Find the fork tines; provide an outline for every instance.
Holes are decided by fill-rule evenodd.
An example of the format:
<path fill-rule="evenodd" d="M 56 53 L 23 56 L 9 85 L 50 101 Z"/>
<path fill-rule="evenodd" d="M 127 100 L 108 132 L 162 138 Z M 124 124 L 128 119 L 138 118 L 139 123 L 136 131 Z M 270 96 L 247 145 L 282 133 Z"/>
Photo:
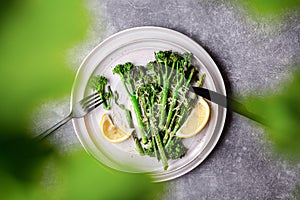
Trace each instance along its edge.
<path fill-rule="evenodd" d="M 88 112 L 99 106 L 102 102 L 98 93 L 99 92 L 96 92 L 84 98 L 80 101 L 80 105 L 81 104 L 83 109 Z"/>

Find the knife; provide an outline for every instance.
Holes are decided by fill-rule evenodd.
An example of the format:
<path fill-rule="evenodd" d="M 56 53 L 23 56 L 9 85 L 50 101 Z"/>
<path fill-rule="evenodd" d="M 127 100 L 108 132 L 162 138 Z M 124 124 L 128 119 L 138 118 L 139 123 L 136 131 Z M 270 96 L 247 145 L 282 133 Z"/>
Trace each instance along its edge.
<path fill-rule="evenodd" d="M 191 87 L 190 91 L 210 101 L 230 110 L 246 117 L 263 125 L 266 125 L 266 120 L 262 117 L 256 114 L 249 111 L 246 107 L 246 106 L 234 99 L 216 92 L 205 88 L 197 87 Z"/>

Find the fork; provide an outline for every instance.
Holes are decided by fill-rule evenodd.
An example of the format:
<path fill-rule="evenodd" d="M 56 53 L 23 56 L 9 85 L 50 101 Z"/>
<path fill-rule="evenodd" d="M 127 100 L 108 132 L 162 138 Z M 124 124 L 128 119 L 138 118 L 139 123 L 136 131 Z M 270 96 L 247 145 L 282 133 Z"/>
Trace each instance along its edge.
<path fill-rule="evenodd" d="M 73 118 L 79 118 L 83 117 L 93 110 L 101 104 L 104 102 L 102 101 L 101 100 L 99 94 L 96 92 L 86 97 L 79 101 L 80 102 L 75 103 L 71 111 L 68 115 L 68 116 L 63 119 L 36 137 L 34 138 L 39 141 L 44 139 L 48 136 L 53 132 L 69 121 Z"/>

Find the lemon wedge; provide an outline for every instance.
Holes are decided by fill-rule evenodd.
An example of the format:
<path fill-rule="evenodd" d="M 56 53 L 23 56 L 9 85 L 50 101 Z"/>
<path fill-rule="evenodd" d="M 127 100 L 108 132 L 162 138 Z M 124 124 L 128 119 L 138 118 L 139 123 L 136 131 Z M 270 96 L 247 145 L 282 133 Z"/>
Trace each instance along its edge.
<path fill-rule="evenodd" d="M 110 142 L 113 143 L 119 143 L 124 141 L 130 137 L 130 134 L 127 134 L 116 126 L 113 123 L 111 119 L 108 114 L 103 114 L 103 115 L 100 122 L 100 126 L 101 132 L 104 138 Z"/>
<path fill-rule="evenodd" d="M 191 112 L 189 116 L 186 120 L 185 122 L 179 130 L 177 131 L 176 136 L 182 138 L 188 138 L 194 136 L 200 132 L 205 126 L 207 123 L 209 119 L 210 113 L 210 108 L 207 102 L 201 97 L 200 101 L 196 103 L 195 107 Z"/>

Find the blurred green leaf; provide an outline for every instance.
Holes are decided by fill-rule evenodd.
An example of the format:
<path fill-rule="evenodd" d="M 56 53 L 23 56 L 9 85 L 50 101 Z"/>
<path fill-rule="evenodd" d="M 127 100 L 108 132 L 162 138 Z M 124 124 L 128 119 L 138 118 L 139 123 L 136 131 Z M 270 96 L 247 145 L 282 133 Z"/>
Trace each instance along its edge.
<path fill-rule="evenodd" d="M 83 0 L 53 0 L 49 1 L 37 0 L 0 0 L 0 87 L 1 91 L 0 106 L 1 113 L 0 156 L 0 199 L 10 200 L 15 199 L 100 199 L 145 199 L 152 199 L 152 191 L 158 189 L 159 185 L 150 183 L 150 178 L 142 174 L 136 175 L 106 170 L 84 152 L 66 157 L 59 157 L 52 148 L 45 143 L 38 143 L 32 140 L 28 127 L 30 123 L 32 110 L 47 99 L 52 99 L 70 93 L 75 73 L 69 70 L 65 61 L 66 52 L 75 44 L 84 39 L 88 25 L 88 14 L 84 8 Z"/>
<path fill-rule="evenodd" d="M 11 12 L 7 11 L 1 22 L 0 41 L 0 72 L 1 76 L 0 81 L 1 94 L 0 105 L 2 127 L 7 127 L 10 131 L 14 123 L 23 126 L 28 122 L 28 114 L 31 112 L 32 108 L 47 98 L 57 97 L 70 92 L 74 77 L 74 73 L 67 66 L 65 62 L 65 56 L 68 49 L 84 38 L 88 24 L 86 11 L 83 6 L 82 0 L 66 0 L 62 1 L 56 0 L 49 1 L 35 0 L 14 1 L 6 7 L 13 9 Z"/>
<path fill-rule="evenodd" d="M 2 135 L 0 141 L 0 169 L 15 177 L 16 179 L 21 181 L 22 183 L 26 183 L 38 180 L 40 177 L 43 169 L 42 169 L 45 163 L 47 158 L 53 153 L 54 153 L 54 149 L 49 146 L 45 144 L 39 143 L 26 136 L 22 135 L 14 135 L 10 136 L 6 135 Z M 0 187 L 6 182 L 0 181 Z"/>
<path fill-rule="evenodd" d="M 278 16 L 278 17 L 282 14 L 287 12 L 299 10 L 300 6 L 300 0 L 232 0 L 244 6 L 245 9 L 255 16 L 261 16 L 259 17 L 270 16 Z"/>
<path fill-rule="evenodd" d="M 300 129 L 299 131 L 300 123 L 300 90 L 299 92 L 300 84 L 300 70 L 293 72 L 294 77 L 291 78 L 288 83 L 282 83 L 281 91 L 275 94 L 268 92 L 262 97 L 258 97 L 255 95 L 246 98 L 245 103 L 249 110 L 254 113 L 265 118 L 268 126 L 265 127 L 268 134 L 269 139 L 274 143 L 275 149 L 292 159 L 300 159 Z"/>
<path fill-rule="evenodd" d="M 80 152 L 67 158 L 67 161 L 60 162 L 60 173 L 58 179 L 60 191 L 61 199 L 100 199 L 107 200 L 122 199 L 126 200 L 145 199 L 153 199 L 155 194 L 161 189 L 161 185 L 152 183 L 149 177 L 142 174 L 129 174 L 109 169 L 105 169 L 101 166 L 84 152 Z"/>
<path fill-rule="evenodd" d="M 10 177 L 5 179 L 7 185 L 0 188 L 0 199 L 11 200 L 15 199 L 20 200 L 34 200 L 38 199 L 57 200 L 85 199 L 92 200 L 113 200 L 117 199 L 128 200 L 137 200 L 141 199 L 148 200 L 154 199 L 155 195 L 162 190 L 162 185 L 151 183 L 150 178 L 142 174 L 128 174 L 108 169 L 105 169 L 101 166 L 84 152 L 82 151 L 68 156 L 60 157 L 54 157 L 48 161 L 54 168 L 51 170 L 47 170 L 48 174 L 44 174 L 48 178 L 39 184 L 33 185 L 24 185 Z"/>
<path fill-rule="evenodd" d="M 32 180 L 39 168 L 51 151 L 47 145 L 34 144 L 30 136 L 28 126 L 30 123 L 32 109 L 48 98 L 53 98 L 70 92 L 75 73 L 68 69 L 65 62 L 65 54 L 68 49 L 84 38 L 88 24 L 88 20 L 86 11 L 83 6 L 82 0 L 66 0 L 62 1 L 56 0 L 49 1 L 35 0 L 1 0 L 0 39 L 0 87 L 1 91 L 0 106 L 1 113 L 0 118 L 1 129 L 0 146 L 0 169 L 22 182 Z"/>

